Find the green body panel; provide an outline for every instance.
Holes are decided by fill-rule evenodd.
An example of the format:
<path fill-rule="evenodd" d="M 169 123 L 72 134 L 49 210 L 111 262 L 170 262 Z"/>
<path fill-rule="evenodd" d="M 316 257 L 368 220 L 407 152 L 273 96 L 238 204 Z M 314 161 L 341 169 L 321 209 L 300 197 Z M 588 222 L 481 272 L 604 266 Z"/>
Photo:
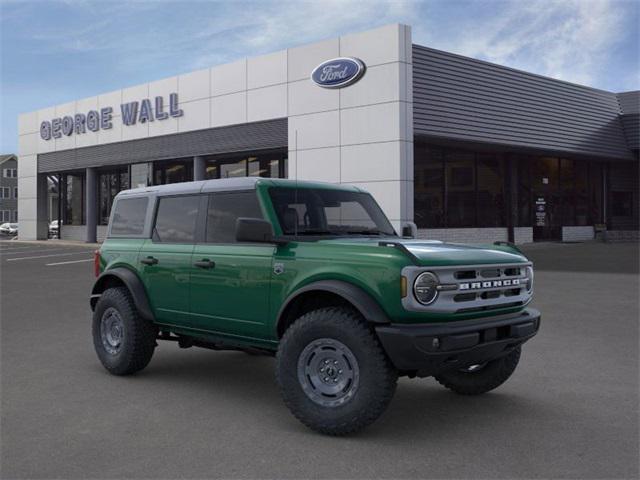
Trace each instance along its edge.
<path fill-rule="evenodd" d="M 226 339 L 239 345 L 273 348 L 277 345 L 276 327 L 279 315 L 287 299 L 294 297 L 298 290 L 317 281 L 338 280 L 357 286 L 377 302 L 392 323 L 425 323 L 462 320 L 503 314 L 522 310 L 525 306 L 462 314 L 444 314 L 408 311 L 403 308 L 401 298 L 401 270 L 416 261 L 400 249 L 378 244 L 383 240 L 402 243 L 415 257 L 419 265 L 426 267 L 522 263 L 528 260 L 515 248 L 507 245 L 467 246 L 407 239 L 357 236 L 352 237 L 302 241 L 291 241 L 281 244 L 202 244 L 191 245 L 156 243 L 149 239 L 126 239 L 108 238 L 101 247 L 101 268 L 105 270 L 123 266 L 135 271 L 142 280 L 157 322 L 174 333 Z M 282 233 L 269 198 L 268 189 L 272 186 L 295 188 L 295 182 L 264 179 L 255 184 L 265 218 L 271 222 L 276 236 Z M 354 187 L 299 181 L 298 188 L 338 188 L 354 191 L 362 191 Z M 215 268 L 203 269 L 194 266 L 194 262 L 205 259 L 215 262 Z M 157 265 L 144 265 L 139 261 L 150 255 L 159 260 Z"/>
<path fill-rule="evenodd" d="M 269 305 L 273 255 L 275 247 L 271 245 L 219 244 L 197 244 L 193 254 L 192 263 L 206 259 L 215 262 L 215 268 L 207 269 L 191 267 L 191 318 L 189 324 L 194 328 L 217 331 L 229 334 L 268 337 L 267 329 Z"/>
<path fill-rule="evenodd" d="M 144 285 L 157 322 L 169 324 L 188 325 L 190 318 L 189 312 L 190 294 L 190 276 L 192 272 L 191 259 L 195 245 L 155 243 L 150 239 L 146 239 L 140 251 L 137 266 Z M 152 256 L 158 260 L 158 265 L 144 265 L 139 261 L 148 256 Z"/>

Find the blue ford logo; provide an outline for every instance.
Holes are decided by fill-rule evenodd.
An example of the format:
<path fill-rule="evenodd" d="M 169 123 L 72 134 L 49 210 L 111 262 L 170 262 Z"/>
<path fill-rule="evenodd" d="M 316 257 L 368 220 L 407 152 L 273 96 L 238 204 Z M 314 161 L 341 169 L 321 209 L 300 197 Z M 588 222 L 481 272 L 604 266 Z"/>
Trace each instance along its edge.
<path fill-rule="evenodd" d="M 365 71 L 365 66 L 363 62 L 357 58 L 345 57 L 340 57 L 324 62 L 316 67 L 311 74 L 312 81 L 318 85 L 325 88 L 339 88 L 347 86 L 354 83 L 360 79 Z"/>

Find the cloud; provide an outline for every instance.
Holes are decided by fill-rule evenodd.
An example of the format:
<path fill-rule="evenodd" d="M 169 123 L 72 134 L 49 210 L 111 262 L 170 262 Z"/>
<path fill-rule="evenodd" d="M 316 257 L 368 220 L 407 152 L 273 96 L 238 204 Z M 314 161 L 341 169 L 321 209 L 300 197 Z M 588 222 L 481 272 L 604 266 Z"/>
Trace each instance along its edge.
<path fill-rule="evenodd" d="M 611 73 L 607 68 L 608 59 L 629 33 L 637 38 L 637 3 L 630 1 L 600 0 L 567 0 L 563 1 L 533 0 L 534 1 L 500 3 L 496 5 L 501 12 L 492 12 L 491 18 L 485 19 L 468 18 L 453 35 L 448 35 L 443 39 L 419 27 L 413 41 L 423 38 L 434 47 L 568 81 L 587 85 L 602 84 Z M 637 56 L 629 60 L 637 73 L 638 67 Z"/>

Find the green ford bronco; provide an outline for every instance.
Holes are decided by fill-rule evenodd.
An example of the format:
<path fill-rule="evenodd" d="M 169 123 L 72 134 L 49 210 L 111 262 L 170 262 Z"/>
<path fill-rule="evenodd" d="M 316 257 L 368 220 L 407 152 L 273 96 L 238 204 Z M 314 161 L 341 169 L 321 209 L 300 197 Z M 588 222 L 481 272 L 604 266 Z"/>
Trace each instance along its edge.
<path fill-rule="evenodd" d="M 95 257 L 96 280 L 91 297 L 93 342 L 100 361 L 112 374 L 125 375 L 142 370 L 150 361 L 159 340 L 173 341 L 183 348 L 195 346 L 218 350 L 235 350 L 276 355 L 276 380 L 286 405 L 300 421 L 317 431 L 335 436 L 358 431 L 377 419 L 390 403 L 399 376 L 433 377 L 444 386 L 460 394 L 473 395 L 493 390 L 508 379 L 518 364 L 522 344 L 538 332 L 540 313 L 525 306 L 532 300 L 533 274 L 531 263 L 515 246 L 500 242 L 486 246 L 467 246 L 399 237 L 371 195 L 357 187 L 288 180 L 240 178 L 192 182 L 121 191 L 115 198 L 106 239 Z"/>

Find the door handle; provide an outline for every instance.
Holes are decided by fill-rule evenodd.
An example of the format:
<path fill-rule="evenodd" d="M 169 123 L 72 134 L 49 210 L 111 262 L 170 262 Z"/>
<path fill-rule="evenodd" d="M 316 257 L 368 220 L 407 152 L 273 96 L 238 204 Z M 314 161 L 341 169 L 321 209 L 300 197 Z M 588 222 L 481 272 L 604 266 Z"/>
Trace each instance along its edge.
<path fill-rule="evenodd" d="M 146 265 L 154 265 L 158 263 L 159 262 L 158 259 L 155 258 L 151 256 L 149 256 L 141 260 L 140 261 L 140 262 Z"/>
<path fill-rule="evenodd" d="M 204 260 L 194 262 L 194 266 L 200 268 L 206 269 L 210 269 L 215 267 L 215 262 L 212 261 L 208 259 L 202 259 Z"/>

